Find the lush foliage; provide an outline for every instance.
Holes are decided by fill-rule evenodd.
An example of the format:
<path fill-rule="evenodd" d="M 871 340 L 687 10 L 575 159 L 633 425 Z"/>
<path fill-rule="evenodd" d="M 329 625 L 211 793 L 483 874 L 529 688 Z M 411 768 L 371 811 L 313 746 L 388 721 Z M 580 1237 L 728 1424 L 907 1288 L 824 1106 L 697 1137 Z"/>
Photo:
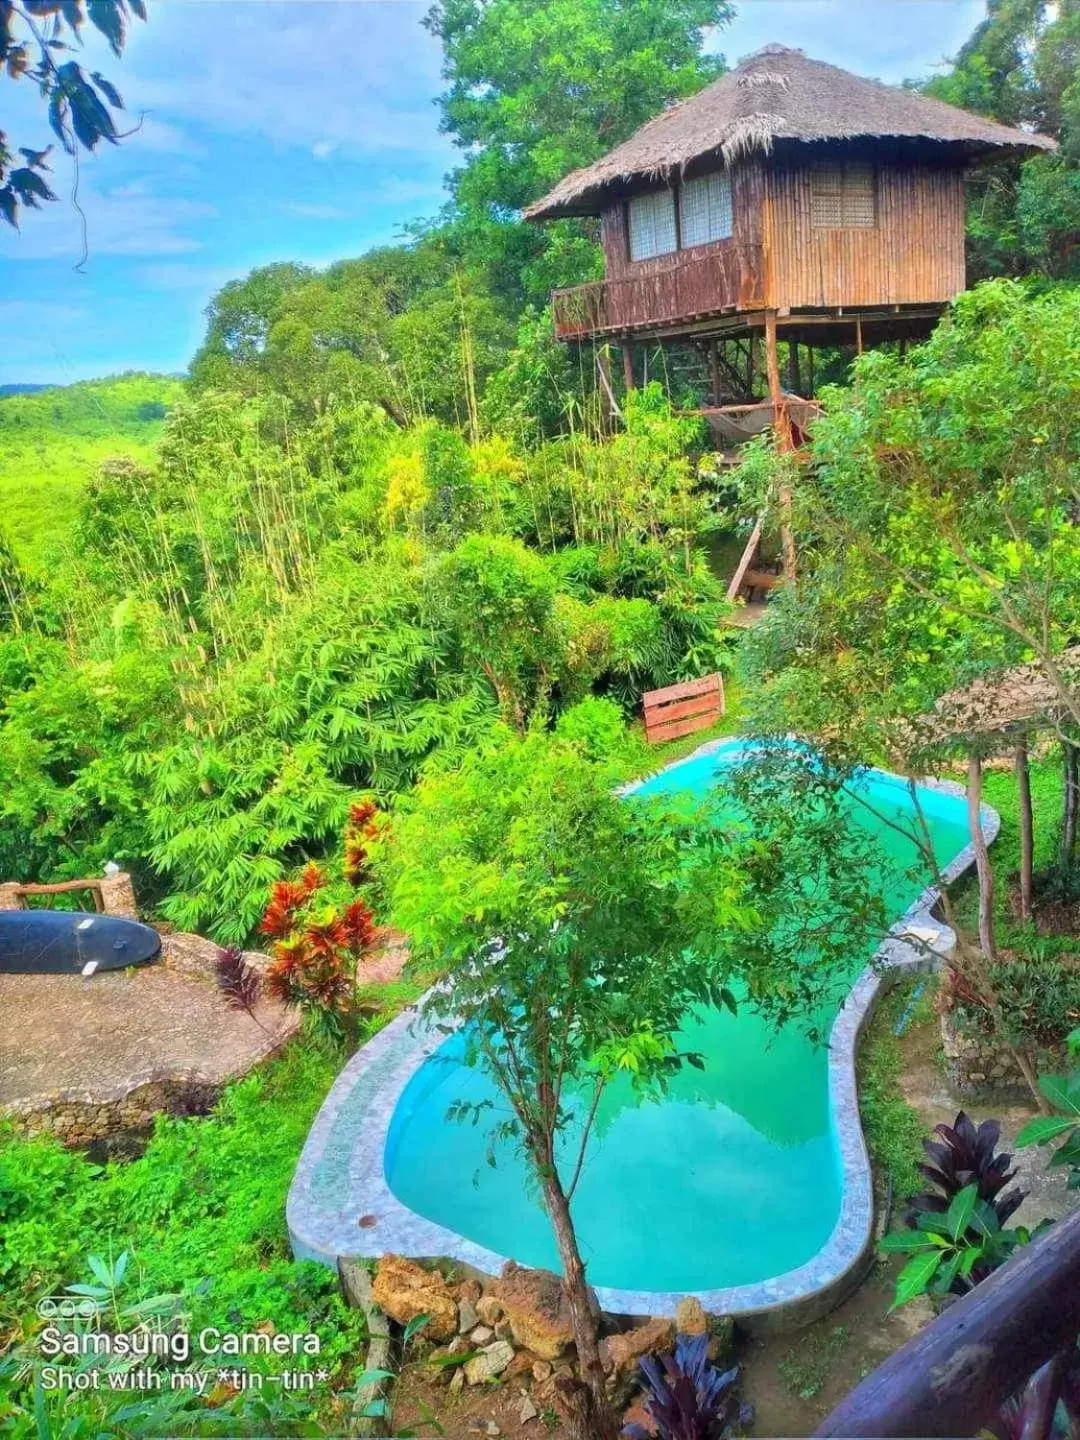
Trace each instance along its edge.
<path fill-rule="evenodd" d="M 644 1403 L 652 1422 L 650 1429 L 634 1422 L 621 1432 L 632 1440 L 645 1440 L 654 1433 L 662 1440 L 721 1440 L 741 1418 L 736 1395 L 737 1367 L 721 1372 L 708 1360 L 709 1336 L 704 1333 L 696 1336 L 678 1336 L 674 1352 L 645 1357 L 640 1363 L 645 1390 Z"/>
<path fill-rule="evenodd" d="M 76 60 L 63 58 L 79 43 L 80 31 L 87 21 L 105 36 L 115 56 L 121 55 L 131 17 L 146 18 L 144 0 L 111 0 L 107 5 L 90 0 L 36 0 L 24 8 L 13 0 L 2 0 L 0 7 L 0 73 L 13 80 L 24 78 L 35 86 L 46 107 L 49 127 L 67 154 L 75 156 L 80 147 L 92 152 L 102 140 L 116 144 L 121 137 L 114 111 L 124 108 L 121 97 L 110 81 L 97 70 L 88 76 Z M 0 129 L 0 219 L 17 226 L 22 208 L 36 208 L 56 198 L 45 177 L 49 170 L 50 144 L 43 149 L 19 146 L 22 164 L 14 165 L 9 136 Z"/>
<path fill-rule="evenodd" d="M 103 465 L 123 457 L 143 462 L 150 461 L 168 410 L 183 394 L 182 382 L 162 376 L 129 374 L 116 377 L 0 398 L 0 523 L 20 560 L 33 571 L 47 563 L 50 551 L 69 536 L 82 496 Z"/>
<path fill-rule="evenodd" d="M 0 1420 L 6 1434 L 190 1434 L 287 1433 L 287 1425 L 315 1412 L 334 1434 L 342 1431 L 355 1375 L 362 1365 L 363 1319 L 341 1302 L 334 1273 L 319 1266 L 292 1262 L 285 1231 L 284 1200 L 299 1151 L 318 1106 L 340 1063 L 338 1054 L 309 1046 L 294 1046 L 267 1070 L 231 1086 L 212 1115 L 202 1120 L 160 1118 L 144 1156 L 129 1163 L 102 1167 L 47 1140 L 22 1141 L 6 1135 L 0 1157 L 0 1326 L 10 1334 L 15 1354 L 7 1361 Z M 322 1353 L 289 1361 L 297 1368 L 327 1368 L 333 1380 L 304 1395 L 302 1407 L 270 1405 L 277 1386 L 235 1395 L 219 1389 L 202 1401 L 190 1392 L 175 1395 L 167 1410 L 143 1396 L 79 1393 L 35 1395 L 23 1358 L 44 1322 L 33 1312 L 36 1300 L 72 1284 L 100 1284 L 101 1272 L 90 1257 L 100 1257 L 126 1308 L 157 1296 L 174 1297 L 193 1333 L 209 1325 L 231 1333 L 272 1325 L 276 1331 L 318 1334 Z M 245 1366 L 281 1369 L 281 1359 L 248 1356 Z M 38 1430 L 34 1404 L 40 1404 L 51 1430 Z M 130 1257 L 119 1280 L 116 1275 L 122 1253 Z"/>
<path fill-rule="evenodd" d="M 1077 82 L 1077 44 L 1080 37 L 1080 11 L 1073 0 L 1051 5 L 1047 0 L 989 0 L 986 16 L 960 51 L 952 69 L 925 86 L 930 94 L 1013 126 L 1027 126 L 1060 141 L 1060 153 L 986 167 L 971 176 L 969 198 L 969 232 L 973 278 L 1033 271 L 1049 276 L 1075 278 L 1077 271 L 1076 234 L 1080 217 L 1080 93 Z"/>
<path fill-rule="evenodd" d="M 1068 1168 L 1067 1189 L 1072 1190 L 1080 1188 L 1080 1082 L 1080 1070 L 1074 1069 L 1067 1075 L 1044 1075 L 1040 1077 L 1040 1084 L 1055 1113 L 1035 1118 L 1022 1128 L 1017 1137 L 1017 1148 L 1054 1143 L 1057 1147 L 1049 1162 L 1051 1166 L 1064 1166 Z M 1068 1038 L 1069 1050 L 1074 1058 L 1080 1050 L 1080 1030 L 1074 1030 Z"/>

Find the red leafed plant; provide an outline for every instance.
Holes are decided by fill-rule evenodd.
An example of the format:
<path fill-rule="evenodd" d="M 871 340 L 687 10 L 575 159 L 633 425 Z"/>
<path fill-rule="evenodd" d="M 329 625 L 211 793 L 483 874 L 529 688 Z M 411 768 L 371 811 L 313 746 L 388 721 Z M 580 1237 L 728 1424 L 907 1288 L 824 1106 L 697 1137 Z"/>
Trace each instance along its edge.
<path fill-rule="evenodd" d="M 318 865 L 310 863 L 296 879 L 275 882 L 259 930 L 272 940 L 271 961 L 266 974 L 266 991 L 282 1003 L 299 1005 L 315 1024 L 335 1038 L 356 1042 L 359 1020 L 357 999 L 358 963 L 375 942 L 376 924 L 371 910 L 361 896 L 339 907 L 320 894 L 329 884 L 327 875 Z M 353 806 L 346 836 L 346 871 L 356 875 L 354 886 L 366 871 L 366 849 L 361 842 L 362 826 L 370 826 L 374 835 L 375 806 Z M 349 860 L 351 836 L 363 852 L 353 850 L 353 861 Z"/>
<path fill-rule="evenodd" d="M 344 874 L 348 883 L 355 886 L 362 884 L 368 878 L 370 867 L 369 844 L 378 835 L 378 811 L 374 802 L 368 800 L 351 805 L 345 832 Z"/>

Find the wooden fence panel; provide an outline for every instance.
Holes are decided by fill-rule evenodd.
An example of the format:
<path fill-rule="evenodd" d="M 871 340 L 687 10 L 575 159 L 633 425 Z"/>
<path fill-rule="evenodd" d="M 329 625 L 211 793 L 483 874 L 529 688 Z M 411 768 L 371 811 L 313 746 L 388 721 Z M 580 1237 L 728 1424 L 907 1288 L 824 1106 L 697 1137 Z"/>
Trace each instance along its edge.
<path fill-rule="evenodd" d="M 652 743 L 678 738 L 712 726 L 725 712 L 725 700 L 722 676 L 718 673 L 695 681 L 685 682 L 645 693 L 643 701 L 647 740 Z"/>

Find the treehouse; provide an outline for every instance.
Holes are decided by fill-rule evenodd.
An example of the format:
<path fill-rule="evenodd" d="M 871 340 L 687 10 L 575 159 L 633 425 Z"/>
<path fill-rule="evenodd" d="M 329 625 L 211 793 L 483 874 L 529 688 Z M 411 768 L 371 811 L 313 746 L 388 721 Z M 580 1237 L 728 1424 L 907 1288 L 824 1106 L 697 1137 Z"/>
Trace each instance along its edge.
<path fill-rule="evenodd" d="M 606 368 L 607 345 L 621 343 L 626 386 L 634 386 L 641 347 L 680 341 L 700 347 L 707 357 L 711 395 L 704 411 L 720 450 L 774 424 L 782 443 L 797 445 L 814 412 L 814 349 L 925 338 L 948 303 L 965 288 L 965 171 L 983 160 L 1055 149 L 1053 140 L 989 121 L 933 99 L 857 76 L 782 46 L 767 46 L 694 96 L 664 111 L 596 163 L 572 173 L 524 212 L 530 220 L 599 216 L 606 279 L 554 293 L 555 329 L 560 339 L 597 341 L 601 379 L 611 394 Z M 786 342 L 787 388 L 781 384 L 778 341 Z M 785 570 L 792 572 L 794 548 L 785 536 Z"/>
<path fill-rule="evenodd" d="M 1000 125 L 933 99 L 857 76 L 782 46 L 768 46 L 689 99 L 669 108 L 596 163 L 571 174 L 524 212 L 532 220 L 599 215 L 606 273 L 604 281 L 554 292 L 555 328 L 561 339 L 726 341 L 765 330 L 772 315 L 781 339 L 813 345 L 854 344 L 925 335 L 948 302 L 965 288 L 963 176 L 967 167 L 990 156 L 1022 155 L 1055 148 L 1048 138 Z"/>

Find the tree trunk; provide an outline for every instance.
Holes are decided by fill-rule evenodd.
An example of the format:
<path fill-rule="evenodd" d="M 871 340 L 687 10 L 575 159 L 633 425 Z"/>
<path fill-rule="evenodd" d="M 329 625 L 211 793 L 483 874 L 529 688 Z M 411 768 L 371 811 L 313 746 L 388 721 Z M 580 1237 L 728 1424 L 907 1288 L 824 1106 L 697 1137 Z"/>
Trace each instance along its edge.
<path fill-rule="evenodd" d="M 1033 885 L 1033 814 L 1027 737 L 1018 742 L 1015 754 L 1015 766 L 1018 790 L 1021 849 L 1019 880 L 1021 917 L 1025 920 L 1031 920 Z"/>
<path fill-rule="evenodd" d="M 979 933 L 980 945 L 988 963 L 993 963 L 996 958 L 993 906 L 994 900 L 994 879 L 981 822 L 982 768 L 981 759 L 974 754 L 969 757 L 969 770 L 967 795 L 972 843 L 975 856 L 979 890 Z"/>
<path fill-rule="evenodd" d="M 1061 846 L 1061 868 L 1066 869 L 1072 864 L 1075 854 L 1077 830 L 1078 790 L 1080 779 L 1078 772 L 1078 748 L 1067 740 L 1063 744 L 1063 760 L 1064 782 L 1062 837 Z"/>
<path fill-rule="evenodd" d="M 765 336 L 767 371 L 770 398 L 773 408 L 773 427 L 780 453 L 787 453 L 794 449 L 790 423 L 784 403 L 778 362 L 777 317 L 775 310 L 767 310 Z M 796 552 L 791 524 L 792 514 L 792 497 L 790 487 L 785 484 L 780 488 L 781 533 L 785 580 L 794 581 L 796 573 Z"/>
<path fill-rule="evenodd" d="M 598 1330 L 568 1202 L 557 1174 L 551 1173 L 544 1182 L 544 1192 L 558 1248 L 583 1385 L 579 1415 L 574 1418 L 574 1429 L 580 1431 L 580 1440 L 616 1440 L 620 1429 L 620 1421 L 608 1399 L 599 1353 Z"/>

